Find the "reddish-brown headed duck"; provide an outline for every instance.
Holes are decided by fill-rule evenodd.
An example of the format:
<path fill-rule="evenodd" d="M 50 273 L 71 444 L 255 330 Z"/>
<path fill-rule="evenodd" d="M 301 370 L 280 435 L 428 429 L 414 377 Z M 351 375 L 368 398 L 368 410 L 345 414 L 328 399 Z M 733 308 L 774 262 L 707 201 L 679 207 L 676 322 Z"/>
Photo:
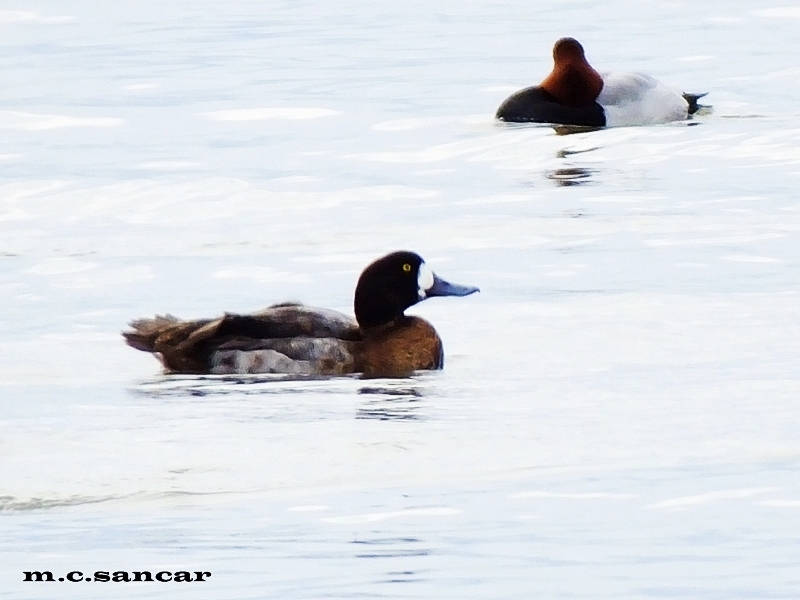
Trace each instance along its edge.
<path fill-rule="evenodd" d="M 705 94 L 683 94 L 647 75 L 638 73 L 599 74 L 587 61 L 582 45 L 572 37 L 557 40 L 553 50 L 554 68 L 539 86 L 528 87 L 513 94 L 502 103 L 496 114 L 499 120 L 510 122 L 533 122 L 600 127 L 607 126 L 642 125 L 662 123 L 685 119 L 699 109 L 697 100 Z"/>
<path fill-rule="evenodd" d="M 407 376 L 418 370 L 442 369 L 443 365 L 443 346 L 440 338 L 431 324 L 420 317 L 404 315 L 404 310 L 427 298 L 438 296 L 464 296 L 477 292 L 479 288 L 448 283 L 435 275 L 418 254 L 401 251 L 389 254 L 368 265 L 361 274 L 355 290 L 354 305 L 356 320 L 335 311 L 291 303 L 274 305 L 260 312 L 248 315 L 227 314 L 217 319 L 186 321 L 168 315 L 132 321 L 132 331 L 122 333 L 128 344 L 137 349 L 153 353 L 159 358 L 167 373 L 224 374 L 273 373 L 328 376 L 361 373 L 369 377 Z"/>
<path fill-rule="evenodd" d="M 603 81 L 599 73 L 590 66 L 585 57 L 584 49 L 578 41 L 572 38 L 562 38 L 556 42 L 553 51 L 554 66 L 553 70 L 539 86 L 550 95 L 560 104 L 569 107 L 588 107 L 595 103 L 603 87 Z"/>

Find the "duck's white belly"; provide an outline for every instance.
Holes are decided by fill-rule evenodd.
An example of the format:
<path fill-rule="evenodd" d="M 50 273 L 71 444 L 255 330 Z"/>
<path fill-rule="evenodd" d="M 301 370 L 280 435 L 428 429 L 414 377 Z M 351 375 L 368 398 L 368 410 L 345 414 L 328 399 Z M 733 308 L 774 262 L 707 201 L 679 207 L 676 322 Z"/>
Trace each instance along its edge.
<path fill-rule="evenodd" d="M 673 121 L 684 120 L 688 117 L 688 103 L 679 92 L 648 75 L 640 73 L 602 73 L 604 85 L 597 101 L 604 109 L 606 118 L 606 127 L 612 127 L 659 124 Z"/>

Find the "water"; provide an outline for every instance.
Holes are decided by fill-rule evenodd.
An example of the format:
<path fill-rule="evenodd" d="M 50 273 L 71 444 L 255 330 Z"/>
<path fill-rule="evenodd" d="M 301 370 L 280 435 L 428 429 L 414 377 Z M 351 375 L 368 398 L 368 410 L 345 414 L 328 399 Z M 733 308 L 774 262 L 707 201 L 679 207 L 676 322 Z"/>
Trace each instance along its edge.
<path fill-rule="evenodd" d="M 800 443 L 798 397 L 800 112 L 797 108 L 800 7 L 747 3 L 614 2 L 258 3 L 31 3 L 0 8 L 0 130 L 0 416 L 1 598 L 176 598 L 173 583 L 22 583 L 22 571 L 211 570 L 209 582 L 182 586 L 181 598 L 343 598 L 364 597 L 795 598 L 799 585 Z M 483 289 L 470 298 L 429 300 L 410 311 L 434 322 L 445 342 L 446 369 L 407 380 L 289 381 L 162 377 L 153 358 L 126 347 L 118 333 L 130 319 L 166 311 L 186 318 L 253 310 L 288 298 L 349 312 L 355 280 L 369 260 L 398 248 L 416 250 L 442 277 Z M 691 92 L 707 91 L 714 111 L 689 123 L 561 135 L 546 127 L 497 125 L 491 115 L 506 95 L 546 75 L 552 42 L 565 34 L 577 37 L 599 70 L 642 70 Z"/>

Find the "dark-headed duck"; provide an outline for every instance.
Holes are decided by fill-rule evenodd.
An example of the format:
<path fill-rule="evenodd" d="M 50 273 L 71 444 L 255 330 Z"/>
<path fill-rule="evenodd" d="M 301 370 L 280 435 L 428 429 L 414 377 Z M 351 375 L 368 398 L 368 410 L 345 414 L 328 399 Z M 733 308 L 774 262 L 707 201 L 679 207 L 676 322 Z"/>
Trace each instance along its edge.
<path fill-rule="evenodd" d="M 508 122 L 533 122 L 601 127 L 657 124 L 686 119 L 700 108 L 697 100 L 706 94 L 682 94 L 648 75 L 640 73 L 611 73 L 599 74 L 587 61 L 582 45 L 574 38 L 562 38 L 556 42 L 553 50 L 554 68 L 541 84 L 518 91 L 504 101 L 497 112 L 496 118 Z"/>
<path fill-rule="evenodd" d="M 309 307 L 294 303 L 276 304 L 262 311 L 248 315 L 227 314 L 217 319 L 185 321 L 169 315 L 132 321 L 132 331 L 122 332 L 128 344 L 134 348 L 156 354 L 167 373 L 217 374 L 278 373 L 301 375 L 338 375 L 361 373 L 368 377 L 406 376 L 418 370 L 442 369 L 443 365 L 443 345 L 432 324 L 416 316 L 405 316 L 404 310 L 433 296 L 465 296 L 480 290 L 476 287 L 464 286 L 449 283 L 437 277 L 418 254 L 399 250 L 387 255 L 368 265 L 360 275 L 356 288 L 354 302 L 355 320 L 336 311 Z"/>

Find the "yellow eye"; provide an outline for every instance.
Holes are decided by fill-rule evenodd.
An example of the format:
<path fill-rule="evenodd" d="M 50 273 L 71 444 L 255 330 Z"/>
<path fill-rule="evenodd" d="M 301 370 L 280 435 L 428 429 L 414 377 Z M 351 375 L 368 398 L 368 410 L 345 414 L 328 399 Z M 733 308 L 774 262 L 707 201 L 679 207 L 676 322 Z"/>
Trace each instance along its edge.
<path fill-rule="evenodd" d="M 402 268 L 404 272 L 410 272 L 411 270 L 411 265 L 407 263 L 403 264 Z"/>

